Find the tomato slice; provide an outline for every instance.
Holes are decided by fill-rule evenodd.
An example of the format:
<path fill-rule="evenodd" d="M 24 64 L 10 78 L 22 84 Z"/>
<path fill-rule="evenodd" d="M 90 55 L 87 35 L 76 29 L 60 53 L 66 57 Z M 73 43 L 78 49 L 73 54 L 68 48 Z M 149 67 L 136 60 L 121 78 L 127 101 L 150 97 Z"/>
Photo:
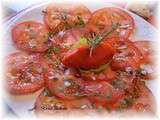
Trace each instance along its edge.
<path fill-rule="evenodd" d="M 12 38 L 16 46 L 21 49 L 26 51 L 33 52 L 42 52 L 46 50 L 50 46 L 50 42 L 48 40 L 48 31 L 44 25 L 38 22 L 32 21 L 27 21 L 20 23 L 14 26 L 12 30 Z"/>
<path fill-rule="evenodd" d="M 138 49 L 131 41 L 122 39 L 122 40 L 115 39 L 111 39 L 107 41 L 112 45 L 112 47 L 116 48 L 117 52 L 118 53 L 114 54 L 111 64 L 112 69 L 117 70 L 124 70 L 129 67 L 130 67 L 134 70 L 138 69 L 140 66 L 140 62 L 142 58 L 143 60 L 143 57 L 141 53 Z"/>
<path fill-rule="evenodd" d="M 87 8 L 83 5 L 78 4 L 80 5 L 64 4 L 50 4 L 46 9 L 44 16 L 44 21 L 47 26 L 50 30 L 54 32 L 58 32 L 66 29 L 69 29 L 75 26 L 82 26 L 87 23 L 87 22 L 91 15 L 91 13 L 88 8 Z"/>
<path fill-rule="evenodd" d="M 155 69 L 154 58 L 154 54 L 155 52 L 153 46 L 154 48 L 154 43 L 149 41 L 136 41 L 135 43 L 134 41 L 134 45 L 139 49 L 143 56 L 143 59 L 141 60 L 140 71 L 139 69 L 140 75 L 140 77 L 146 80 L 150 80 L 154 78 L 155 78 L 155 71 L 154 67 Z"/>
<path fill-rule="evenodd" d="M 153 61 L 154 57 L 154 52 L 155 52 L 153 48 L 153 43 L 149 41 L 143 41 L 145 40 L 141 41 L 138 41 L 134 42 L 134 45 L 139 49 L 142 54 L 144 58 L 143 62 L 147 63 L 145 64 L 150 64 L 151 63 L 152 64 L 154 60 Z"/>
<path fill-rule="evenodd" d="M 57 112 L 62 112 L 70 110 L 72 110 L 72 112 L 75 110 L 88 110 L 93 109 L 92 104 L 90 101 L 85 98 L 81 98 L 79 99 L 66 101 L 56 97 L 57 96 L 52 96 L 47 92 L 49 91 L 44 90 L 37 98 L 35 104 L 35 111 L 36 113 L 40 113 L 40 112 L 44 114 L 44 113 L 48 114 L 50 113 L 52 115 L 59 113 Z"/>
<path fill-rule="evenodd" d="M 95 11 L 92 16 L 90 20 L 89 21 L 88 26 L 87 24 L 88 28 L 92 31 L 91 32 L 99 33 L 97 34 L 102 33 L 103 33 L 107 31 L 109 29 L 115 24 L 119 23 L 121 26 L 112 34 L 112 38 L 114 36 L 127 38 L 133 33 L 134 27 L 134 22 L 133 18 L 129 15 L 130 14 L 126 12 L 121 9 L 117 8 L 109 7 L 107 8 L 105 8 Z"/>
<path fill-rule="evenodd" d="M 84 95 L 89 97 L 87 98 L 92 102 L 97 105 L 106 106 L 108 104 L 112 104 L 124 96 L 124 91 L 119 89 L 115 89 L 112 85 L 108 83 L 103 81 L 99 82 L 95 81 L 85 81 L 83 86 L 84 86 L 81 92 L 82 96 L 84 93 Z"/>
<path fill-rule="evenodd" d="M 76 99 L 76 93 L 79 92 L 81 87 L 82 83 L 83 80 L 81 78 L 75 77 L 75 73 L 74 73 L 69 69 L 64 71 L 57 69 L 59 68 L 52 69 L 53 68 L 49 69 L 48 70 L 45 75 L 45 80 L 46 86 L 53 95 L 60 97 L 60 98 L 69 100 Z"/>
<path fill-rule="evenodd" d="M 99 66 L 107 63 L 111 60 L 113 55 L 114 55 L 115 51 L 111 46 L 112 45 L 109 45 L 107 41 L 103 41 L 105 42 L 100 43 L 97 47 L 93 49 L 92 54 L 90 54 L 91 50 L 91 48 L 89 46 L 85 45 L 78 48 L 72 51 L 68 51 L 65 55 L 63 59 L 62 58 L 62 63 L 67 66 L 70 67 L 80 68 L 87 69 L 95 68 L 99 67 Z"/>
<path fill-rule="evenodd" d="M 51 50 L 52 48 L 53 50 L 54 55 L 55 55 L 61 60 L 66 52 L 70 50 L 74 44 L 82 38 L 84 37 L 87 32 L 85 28 L 73 28 L 69 30 L 67 30 L 58 34 L 54 36 L 50 39 L 52 42 Z"/>
<path fill-rule="evenodd" d="M 121 99 L 111 106 L 112 109 L 115 110 L 119 110 L 124 111 L 122 110 L 128 111 L 130 110 L 134 112 L 143 113 L 145 112 L 150 113 L 155 113 L 155 99 L 152 93 L 151 92 L 144 83 L 144 82 L 141 81 L 136 79 L 136 82 L 133 82 L 133 84 L 132 88 L 126 96 L 122 99 Z"/>
<path fill-rule="evenodd" d="M 137 86 L 139 89 L 139 94 L 140 94 L 139 96 L 135 101 L 131 109 L 132 109 L 138 112 L 144 112 L 155 113 L 155 107 L 156 109 L 155 102 L 156 104 L 155 99 L 152 93 L 148 87 L 147 89 L 147 86 L 142 82 L 141 82 L 137 84 Z"/>
<path fill-rule="evenodd" d="M 29 54 L 21 52 L 15 52 L 17 53 L 10 54 L 7 58 L 6 68 L 5 75 L 6 82 L 6 87 L 9 92 L 13 94 L 26 94 L 35 92 L 40 89 L 44 86 L 44 69 L 43 64 L 44 64 L 42 60 L 41 59 L 39 54 Z"/>

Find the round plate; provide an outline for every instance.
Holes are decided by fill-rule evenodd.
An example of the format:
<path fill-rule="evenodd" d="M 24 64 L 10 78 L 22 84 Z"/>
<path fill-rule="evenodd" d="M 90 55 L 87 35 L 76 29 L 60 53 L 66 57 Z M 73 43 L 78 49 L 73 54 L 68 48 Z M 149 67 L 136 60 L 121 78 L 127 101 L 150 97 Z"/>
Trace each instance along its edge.
<path fill-rule="evenodd" d="M 4 56 L 8 55 L 8 54 L 13 52 L 17 50 L 16 49 L 13 44 L 11 36 L 11 30 L 13 26 L 17 23 L 18 23 L 29 20 L 33 20 L 41 22 L 43 22 L 43 17 L 42 10 L 44 10 L 49 3 L 48 2 L 46 3 L 42 3 L 28 8 L 24 10 L 23 10 L 6 22 L 4 26 L 5 30 L 4 37 L 5 37 L 4 48 Z M 34 103 L 38 94 L 39 94 L 41 90 L 33 94 L 29 95 L 14 96 L 12 95 L 6 95 L 5 100 L 7 103 L 16 114 L 20 117 L 28 116 L 32 116 L 36 117 L 28 110 L 34 107 Z M 136 28 L 134 35 L 132 36 L 133 40 L 146 40 L 155 41 L 155 37 L 157 33 L 157 30 L 150 24 L 140 17 L 132 13 L 127 11 L 134 19 Z M 106 2 L 92 3 L 94 2 L 90 3 L 85 2 L 81 4 L 83 4 L 87 6 L 92 12 L 98 9 L 106 7 L 118 7 Z M 156 81 L 156 80 L 149 82 L 148 85 L 151 90 L 156 98 L 156 101 L 158 101 L 157 89 L 158 85 Z"/>

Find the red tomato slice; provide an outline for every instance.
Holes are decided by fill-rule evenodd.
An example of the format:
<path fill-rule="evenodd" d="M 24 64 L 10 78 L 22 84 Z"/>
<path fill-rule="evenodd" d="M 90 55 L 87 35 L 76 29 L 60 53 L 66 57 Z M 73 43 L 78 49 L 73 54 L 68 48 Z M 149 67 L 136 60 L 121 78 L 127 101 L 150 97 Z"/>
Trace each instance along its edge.
<path fill-rule="evenodd" d="M 128 67 L 130 67 L 134 70 L 139 68 L 140 66 L 140 62 L 142 58 L 143 60 L 143 57 L 141 53 L 138 49 L 131 41 L 127 40 L 124 40 L 114 41 L 118 39 L 113 40 L 115 39 L 111 39 L 107 41 L 113 46 L 111 47 L 115 47 L 117 51 L 117 52 L 113 57 L 113 61 L 112 59 L 111 65 L 112 69 L 117 70 L 124 70 Z"/>
<path fill-rule="evenodd" d="M 60 98 L 69 100 L 76 99 L 76 93 L 80 91 L 80 88 L 82 84 L 82 79 L 80 78 L 78 78 L 73 75 L 76 75 L 69 70 L 69 69 L 64 71 L 60 70 L 57 68 L 53 69 L 48 69 L 47 73 L 46 71 L 45 80 L 46 86 L 53 95 L 60 97 Z"/>
<path fill-rule="evenodd" d="M 140 113 L 143 112 L 151 113 L 155 113 L 155 100 L 153 94 L 151 92 L 143 82 L 138 80 L 134 85 L 132 90 L 130 90 L 130 94 L 128 95 L 123 99 L 121 99 L 116 103 L 111 106 L 112 109 L 117 110 L 129 110 Z"/>
<path fill-rule="evenodd" d="M 44 86 L 44 70 L 42 65 L 44 64 L 39 55 L 40 54 L 30 54 L 19 52 L 15 53 L 14 53 L 8 56 L 7 61 L 7 67 L 5 73 L 6 83 L 6 87 L 9 92 L 13 94 L 26 94 L 35 92 Z"/>
<path fill-rule="evenodd" d="M 23 50 L 31 52 L 42 52 L 49 48 L 50 42 L 48 40 L 48 31 L 44 25 L 38 22 L 32 21 L 25 21 L 27 22 L 23 22 L 14 26 L 12 30 L 12 38 L 17 47 Z"/>
<path fill-rule="evenodd" d="M 113 86 L 108 83 L 103 81 L 99 82 L 95 81 L 85 81 L 84 84 L 84 86 L 82 90 L 82 95 L 85 94 L 91 102 L 95 103 L 96 105 L 100 105 L 105 106 L 107 104 L 112 104 L 124 96 L 124 91 L 119 89 L 115 89 Z"/>
<path fill-rule="evenodd" d="M 155 99 L 152 93 L 143 82 L 139 82 L 137 85 L 137 86 L 139 89 L 139 94 L 140 94 L 139 98 L 137 98 L 133 105 L 131 109 L 132 109 L 139 112 L 150 112 L 155 113 L 155 107 L 156 109 L 155 103 Z"/>
<path fill-rule="evenodd" d="M 143 62 L 145 62 L 147 64 L 153 63 L 154 59 L 153 61 L 154 57 L 154 54 L 153 43 L 149 41 L 138 41 L 134 42 L 134 45 L 139 49 L 142 54 L 144 58 Z"/>
<path fill-rule="evenodd" d="M 91 14 L 91 11 L 90 13 L 89 9 L 82 5 L 63 4 L 52 4 L 48 6 L 45 12 L 44 17 L 44 21 L 47 26 L 51 31 L 56 32 L 62 31 L 62 30 L 71 28 L 78 25 L 79 26 L 80 26 L 87 23 L 89 18 L 90 18 Z"/>
<path fill-rule="evenodd" d="M 42 112 L 40 113 L 45 113 L 49 114 L 49 113 L 53 115 L 53 114 L 57 114 L 58 110 L 61 110 L 58 112 L 63 112 L 69 110 L 73 110 L 71 111 L 78 110 L 84 110 L 82 111 L 86 110 L 93 109 L 92 104 L 90 101 L 85 98 L 84 98 L 73 100 L 66 101 L 56 97 L 57 96 L 53 96 L 49 95 L 49 94 L 45 89 L 37 98 L 35 104 L 35 112 L 37 113 Z"/>
<path fill-rule="evenodd" d="M 62 59 L 62 58 L 66 52 L 70 50 L 75 43 L 80 40 L 80 38 L 84 37 L 86 33 L 86 29 L 84 28 L 73 28 L 69 30 L 67 30 L 64 32 L 62 32 L 56 35 L 51 38 L 52 43 L 52 47 L 50 48 L 53 48 L 57 50 L 58 51 L 52 51 L 54 52 L 54 56 L 55 54 L 58 58 Z"/>
<path fill-rule="evenodd" d="M 62 63 L 67 66 L 70 67 L 80 68 L 87 69 L 95 68 L 99 67 L 99 66 L 107 63 L 111 60 L 113 55 L 114 55 L 115 51 L 111 46 L 111 45 L 108 44 L 107 41 L 103 41 L 105 42 L 100 43 L 97 47 L 93 49 L 92 54 L 91 56 L 90 54 L 90 50 L 92 50 L 88 47 L 90 46 L 83 46 L 72 51 L 68 51 L 62 60 Z"/>
<path fill-rule="evenodd" d="M 103 33 L 107 31 L 109 29 L 115 24 L 119 23 L 122 26 L 120 27 L 112 34 L 115 38 L 115 36 L 120 37 L 128 38 L 133 32 L 134 28 L 134 22 L 133 18 L 129 15 L 130 14 L 126 12 L 121 9 L 118 8 L 108 7 L 109 8 L 105 8 L 95 11 L 92 16 L 90 20 L 89 19 L 88 27 L 91 31 L 92 32 L 99 33 Z"/>
<path fill-rule="evenodd" d="M 155 78 L 154 71 L 155 73 L 154 56 L 154 52 L 155 52 L 153 47 L 154 45 L 152 42 L 148 41 L 138 41 L 134 42 L 134 45 L 139 49 L 143 56 L 143 59 L 141 61 L 141 67 L 140 65 L 141 71 L 138 72 L 142 72 L 140 74 L 140 77 L 146 80 L 150 80 L 154 78 Z"/>

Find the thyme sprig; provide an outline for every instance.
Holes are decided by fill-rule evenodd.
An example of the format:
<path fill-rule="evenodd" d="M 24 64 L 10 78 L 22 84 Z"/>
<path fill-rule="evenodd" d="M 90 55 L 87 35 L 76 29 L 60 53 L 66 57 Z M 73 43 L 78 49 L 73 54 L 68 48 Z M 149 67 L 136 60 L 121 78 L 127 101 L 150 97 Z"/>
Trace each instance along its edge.
<path fill-rule="evenodd" d="M 97 35 L 92 39 L 88 39 L 88 41 L 87 41 L 89 46 L 91 47 L 90 52 L 90 57 L 92 55 L 93 49 L 97 47 L 103 40 L 104 38 L 108 36 L 117 29 L 120 25 L 119 23 L 115 23 L 117 24 L 113 24 L 112 28 L 110 29 L 112 30 L 110 30 L 105 33 L 101 35 Z"/>

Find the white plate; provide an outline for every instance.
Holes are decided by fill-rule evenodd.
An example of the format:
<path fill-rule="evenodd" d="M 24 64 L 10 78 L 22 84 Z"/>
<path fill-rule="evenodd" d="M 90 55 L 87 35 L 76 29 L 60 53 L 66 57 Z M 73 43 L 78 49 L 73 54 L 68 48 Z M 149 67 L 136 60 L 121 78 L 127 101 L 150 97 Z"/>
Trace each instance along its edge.
<path fill-rule="evenodd" d="M 42 11 L 48 4 L 49 3 L 41 3 L 43 4 L 36 5 L 22 11 L 5 23 L 5 34 L 4 51 L 5 49 L 4 54 L 5 56 L 12 52 L 16 50 L 13 44 L 11 37 L 11 30 L 13 26 L 14 25 L 23 21 L 32 20 L 43 22 L 43 18 Z M 31 95 L 17 96 L 5 96 L 5 100 L 11 108 L 19 117 L 30 116 L 34 116 L 34 114 L 30 114 L 32 113 L 27 110 L 33 108 L 36 97 L 39 93 L 41 91 L 39 91 L 36 93 Z M 136 31 L 133 37 L 134 40 L 147 40 L 154 41 L 157 33 L 157 30 L 150 24 L 144 20 L 140 17 L 134 14 L 129 12 L 129 13 L 134 19 L 136 27 Z M 115 6 L 106 2 L 92 3 L 90 3 L 84 2 L 83 4 L 87 6 L 91 11 L 94 11 L 100 8 L 112 6 Z M 157 94 L 157 89 L 158 85 L 156 81 L 151 81 L 148 85 L 151 90 L 156 98 L 157 102 L 158 101 Z"/>

